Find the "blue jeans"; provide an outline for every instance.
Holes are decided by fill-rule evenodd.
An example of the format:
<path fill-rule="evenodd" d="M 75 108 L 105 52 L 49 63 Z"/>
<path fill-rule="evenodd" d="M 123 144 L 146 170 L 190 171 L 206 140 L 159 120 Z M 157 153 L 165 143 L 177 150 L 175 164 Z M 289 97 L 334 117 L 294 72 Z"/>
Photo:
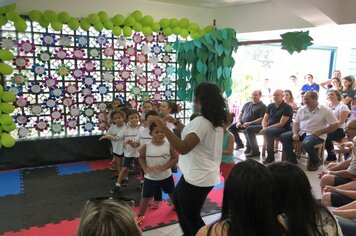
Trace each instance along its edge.
<path fill-rule="evenodd" d="M 319 158 L 317 153 L 315 149 L 315 145 L 319 144 L 324 142 L 324 140 L 316 136 L 312 135 L 308 135 L 306 136 L 299 136 L 299 140 L 301 141 L 301 147 L 308 153 L 310 160 L 310 162 L 315 163 L 319 161 Z M 280 139 L 283 145 L 283 151 L 286 153 L 287 159 L 296 159 L 296 155 L 293 149 L 294 149 L 292 135 L 293 137 L 293 131 L 289 131 L 284 133 L 280 136 Z"/>
<path fill-rule="evenodd" d="M 340 216 L 336 216 L 336 218 L 342 230 L 343 235 L 346 236 L 351 236 L 355 235 L 356 229 L 356 221 L 352 219 L 345 218 Z"/>
<path fill-rule="evenodd" d="M 254 155 L 255 154 L 259 153 L 259 149 L 258 144 L 256 138 L 256 134 L 262 129 L 262 125 L 250 125 L 252 126 L 248 126 L 245 131 L 246 137 L 247 147 L 248 145 L 251 149 L 251 151 Z"/>
<path fill-rule="evenodd" d="M 268 128 L 265 133 L 265 138 L 267 145 L 267 154 L 268 152 L 267 158 L 273 158 L 274 160 L 274 141 L 276 137 L 280 137 L 280 135 L 288 130 L 284 128 Z"/>

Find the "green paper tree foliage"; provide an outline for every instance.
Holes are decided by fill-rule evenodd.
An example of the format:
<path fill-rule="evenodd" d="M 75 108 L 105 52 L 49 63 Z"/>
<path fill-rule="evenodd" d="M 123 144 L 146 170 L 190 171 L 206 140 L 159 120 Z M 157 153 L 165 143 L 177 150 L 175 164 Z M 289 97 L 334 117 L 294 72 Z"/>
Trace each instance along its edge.
<path fill-rule="evenodd" d="M 295 52 L 300 52 L 303 50 L 307 50 L 308 47 L 312 45 L 313 38 L 309 36 L 309 31 L 299 31 L 297 32 L 290 32 L 282 34 L 281 33 L 282 41 L 282 49 L 287 50 L 291 55 Z"/>
<path fill-rule="evenodd" d="M 209 82 L 217 84 L 225 93 L 228 98 L 232 92 L 232 81 L 231 74 L 235 61 L 232 56 L 232 52 L 237 50 L 238 46 L 238 42 L 235 30 L 230 28 L 226 28 L 224 29 L 216 30 L 197 39 L 179 44 L 178 49 L 178 82 L 177 80 L 178 88 L 177 95 L 181 100 L 192 101 L 194 91 L 198 84 L 205 82 Z"/>

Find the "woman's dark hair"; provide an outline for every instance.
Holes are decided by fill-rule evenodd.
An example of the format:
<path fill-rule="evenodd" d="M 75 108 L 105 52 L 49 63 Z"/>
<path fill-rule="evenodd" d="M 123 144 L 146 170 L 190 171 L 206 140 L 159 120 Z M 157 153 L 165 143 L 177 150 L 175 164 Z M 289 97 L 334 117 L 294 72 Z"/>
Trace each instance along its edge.
<path fill-rule="evenodd" d="M 152 122 L 149 126 L 149 130 L 151 134 L 153 130 L 155 127 L 158 127 L 156 123 L 154 122 Z"/>
<path fill-rule="evenodd" d="M 177 104 L 174 102 L 166 100 L 165 100 L 161 102 L 161 105 L 164 101 L 165 102 L 167 103 L 169 108 L 171 108 L 171 110 L 170 114 L 175 114 L 179 113 L 179 108 L 178 104 Z"/>
<path fill-rule="evenodd" d="M 350 75 L 345 77 L 344 76 L 343 80 L 347 80 L 350 84 L 348 88 L 345 89 L 349 90 L 347 89 L 353 89 L 355 79 L 354 78 L 352 75 Z"/>
<path fill-rule="evenodd" d="M 236 164 L 232 169 L 225 184 L 224 190 L 221 219 L 217 223 L 222 224 L 222 230 L 227 230 L 229 236 L 237 236 L 275 236 L 282 235 L 282 226 L 278 223 L 277 216 L 273 203 L 274 201 L 273 193 L 274 189 L 274 182 L 271 175 L 265 166 L 258 162 L 253 160 L 248 160 Z M 209 227 L 210 231 L 214 227 Z"/>
<path fill-rule="evenodd" d="M 339 87 L 342 87 L 342 84 L 340 78 L 336 77 L 335 77 L 330 80 L 336 80 L 338 84 Z"/>
<path fill-rule="evenodd" d="M 289 93 L 290 96 L 292 101 L 294 101 L 294 98 L 291 90 L 286 89 L 285 91 L 284 89 L 284 93 Z"/>
<path fill-rule="evenodd" d="M 314 197 L 311 191 L 311 186 L 308 179 L 303 170 L 294 164 L 283 162 L 280 162 L 269 165 L 268 167 L 276 183 L 276 196 L 277 210 L 279 214 L 285 213 L 286 224 L 288 229 L 289 235 L 293 236 L 297 236 L 301 235 L 306 236 L 322 236 L 327 235 L 322 226 L 324 225 L 325 215 L 329 215 L 329 217 L 333 222 L 334 227 L 337 231 L 337 224 L 334 218 L 331 214 L 328 209 L 321 205 Z"/>
<path fill-rule="evenodd" d="M 222 95 L 220 88 L 216 85 L 211 83 L 206 82 L 198 85 L 195 91 L 194 98 L 195 102 L 199 102 L 201 109 L 201 115 L 211 122 L 214 127 L 222 127 L 227 121 L 227 107 L 226 102 Z"/>

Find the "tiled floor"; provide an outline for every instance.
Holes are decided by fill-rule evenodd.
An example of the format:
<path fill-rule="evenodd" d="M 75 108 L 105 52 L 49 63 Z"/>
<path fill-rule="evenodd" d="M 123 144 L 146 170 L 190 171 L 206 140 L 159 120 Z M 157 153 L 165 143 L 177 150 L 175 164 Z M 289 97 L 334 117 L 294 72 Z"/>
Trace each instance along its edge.
<path fill-rule="evenodd" d="M 302 160 L 298 160 L 298 166 L 300 166 L 305 172 L 308 177 L 312 187 L 314 194 L 316 198 L 321 198 L 321 193 L 319 185 L 319 180 L 317 176 L 319 172 L 325 168 L 325 166 L 321 166 L 318 171 L 313 172 L 307 171 L 306 170 L 306 159 L 300 159 Z M 182 235 L 182 232 L 178 223 L 170 226 L 163 227 L 156 229 L 144 232 L 143 235 L 146 236 L 162 236 L 166 235 L 173 236 L 178 236 Z M 234 154 L 236 162 L 246 160 L 246 158 L 243 153 L 243 149 L 237 151 L 235 151 Z M 213 214 L 215 215 L 208 216 L 203 218 L 205 222 L 207 224 L 212 222 L 220 217 L 220 214 Z M 280 157 L 281 157 L 280 153 L 276 155 L 276 161 L 280 161 Z M 261 163 L 263 159 L 261 156 L 260 159 L 256 158 L 257 161 L 258 159 Z M 262 140 L 258 139 L 258 143 L 262 143 Z M 261 138 L 263 137 L 259 137 L 257 138 Z"/>

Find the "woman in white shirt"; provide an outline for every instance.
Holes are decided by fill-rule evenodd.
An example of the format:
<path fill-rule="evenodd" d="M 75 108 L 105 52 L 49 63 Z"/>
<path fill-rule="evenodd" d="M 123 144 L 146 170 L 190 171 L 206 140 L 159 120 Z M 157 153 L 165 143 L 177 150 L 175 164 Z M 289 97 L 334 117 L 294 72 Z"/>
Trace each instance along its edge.
<path fill-rule="evenodd" d="M 342 100 L 342 96 L 340 92 L 336 90 L 330 90 L 329 89 L 327 98 L 329 102 L 329 106 L 333 111 L 333 112 L 338 120 L 339 126 L 339 128 L 332 132 L 328 134 L 327 133 L 327 137 L 325 141 L 325 150 L 326 148 L 328 154 L 326 160 L 326 162 L 336 161 L 336 155 L 334 149 L 333 141 L 340 141 L 345 137 L 344 128 L 345 130 L 346 121 L 350 112 L 349 108 L 344 104 L 340 102 Z"/>
<path fill-rule="evenodd" d="M 173 147 L 181 154 L 178 164 L 182 172 L 182 176 L 177 184 L 173 198 L 180 225 L 183 231 L 184 235 L 195 235 L 200 228 L 205 225 L 200 214 L 203 205 L 207 196 L 214 186 L 220 182 L 219 168 L 221 159 L 223 136 L 223 126 L 227 121 L 227 106 L 220 89 L 217 85 L 210 83 L 202 83 L 197 86 L 194 96 L 194 101 L 195 111 L 201 114 L 184 127 L 182 131 L 182 139 L 178 138 L 159 118 L 155 120 L 158 126 L 164 130 L 167 138 Z"/>

